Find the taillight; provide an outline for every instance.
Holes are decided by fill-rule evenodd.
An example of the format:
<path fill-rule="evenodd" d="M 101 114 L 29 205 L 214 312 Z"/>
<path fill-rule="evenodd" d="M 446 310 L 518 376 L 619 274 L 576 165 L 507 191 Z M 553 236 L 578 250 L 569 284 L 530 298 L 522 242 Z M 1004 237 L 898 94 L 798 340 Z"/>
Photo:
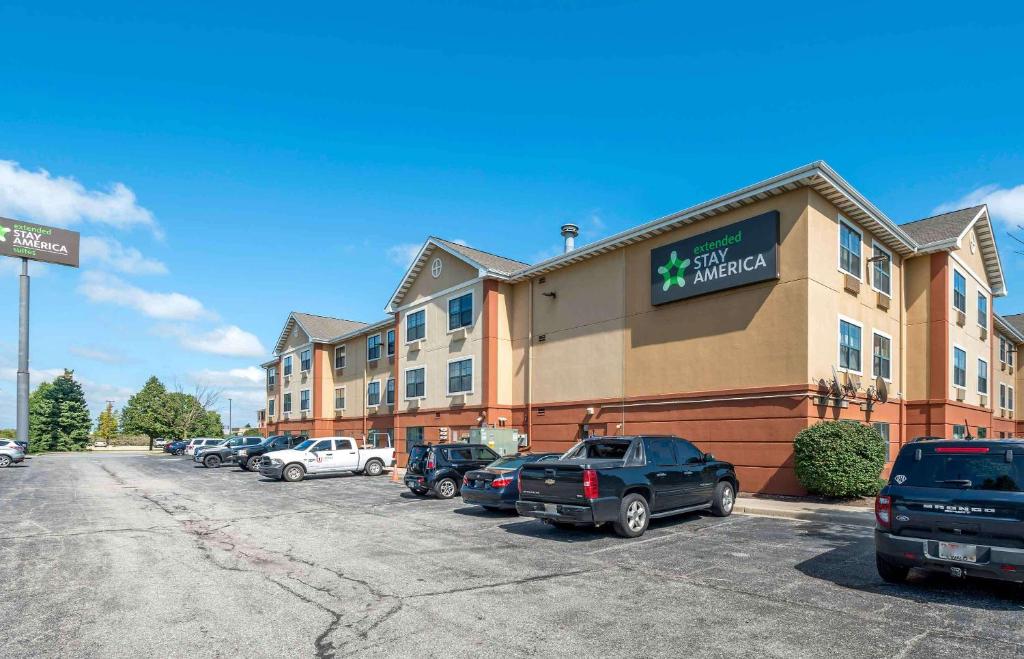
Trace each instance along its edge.
<path fill-rule="evenodd" d="M 585 469 L 583 472 L 583 491 L 585 499 L 595 499 L 599 497 L 599 491 L 597 473 L 594 469 Z"/>
<path fill-rule="evenodd" d="M 974 446 L 970 447 L 935 447 L 935 453 L 966 454 L 984 454 L 989 452 L 989 447 L 983 447 Z"/>
<path fill-rule="evenodd" d="M 880 495 L 876 497 L 875 508 L 875 513 L 876 519 L 880 527 L 885 528 L 890 528 L 892 519 L 892 501 L 890 496 Z"/>
<path fill-rule="evenodd" d="M 470 486 L 470 482 L 468 478 L 468 476 L 464 476 L 463 481 L 463 485 L 464 487 L 468 487 Z"/>
<path fill-rule="evenodd" d="M 513 476 L 504 476 L 495 479 L 491 481 L 490 486 L 496 489 L 500 489 L 505 487 L 509 485 L 513 482 Z"/>
<path fill-rule="evenodd" d="M 425 468 L 428 470 L 433 470 L 435 467 L 435 462 L 432 454 L 427 457 Z"/>

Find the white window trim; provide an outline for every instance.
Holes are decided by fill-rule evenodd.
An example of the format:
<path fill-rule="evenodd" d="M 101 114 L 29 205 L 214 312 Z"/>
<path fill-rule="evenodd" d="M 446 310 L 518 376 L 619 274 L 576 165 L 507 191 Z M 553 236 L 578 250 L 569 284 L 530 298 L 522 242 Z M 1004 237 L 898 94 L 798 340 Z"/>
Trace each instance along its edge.
<path fill-rule="evenodd" d="M 291 377 L 294 373 L 294 355 L 289 354 L 282 358 L 282 377 Z M 291 372 L 288 372 L 288 367 L 291 367 Z"/>
<path fill-rule="evenodd" d="M 276 386 L 277 382 L 277 367 L 275 366 L 273 367 L 268 367 L 266 381 L 268 386 Z"/>
<path fill-rule="evenodd" d="M 458 357 L 447 360 L 445 371 L 445 386 L 446 396 L 453 396 L 460 395 L 469 396 L 475 393 L 476 376 L 477 376 L 475 356 L 471 355 Z M 461 362 L 464 361 L 471 361 L 471 388 L 467 391 L 454 392 L 450 391 L 450 373 L 449 369 L 451 364 L 455 362 Z"/>
<path fill-rule="evenodd" d="M 390 405 L 393 405 L 397 404 L 398 397 L 397 394 L 397 390 L 398 384 L 396 378 L 390 376 L 385 379 L 385 383 L 384 387 L 382 391 L 382 399 L 384 405 L 389 405 L 387 401 L 387 383 L 393 382 L 395 390 L 394 393 L 394 399 Z"/>
<path fill-rule="evenodd" d="M 1007 410 L 1013 413 L 1015 404 L 1014 393 L 1014 387 L 1009 385 L 1007 387 Z"/>
<path fill-rule="evenodd" d="M 863 253 L 864 241 L 864 234 L 862 230 L 857 229 L 855 225 L 840 214 L 839 219 L 839 226 L 837 226 L 837 245 L 838 249 L 837 256 L 837 269 L 841 272 L 854 277 L 859 281 L 863 281 L 864 272 L 864 257 Z M 841 225 L 845 225 L 852 231 L 858 235 L 861 248 L 860 252 L 861 271 L 858 275 L 847 271 L 842 267 L 842 230 Z"/>
<path fill-rule="evenodd" d="M 427 396 L 427 369 L 426 365 L 421 365 L 404 369 L 403 374 L 403 379 L 401 384 L 403 391 L 403 400 L 424 400 Z M 423 370 L 424 393 L 422 396 L 410 397 L 407 394 L 408 373 L 417 370 Z M 396 387 L 400 385 L 396 381 Z"/>
<path fill-rule="evenodd" d="M 954 389 L 960 389 L 967 390 L 967 382 L 969 382 L 968 363 L 969 357 L 967 351 L 963 346 L 956 344 L 952 345 L 951 360 L 951 379 Z M 956 351 L 959 350 L 964 353 L 964 371 L 965 375 L 964 379 L 965 383 L 963 386 L 957 385 L 955 381 L 956 363 Z"/>
<path fill-rule="evenodd" d="M 450 334 L 462 330 L 470 330 L 476 325 L 477 300 L 477 296 L 474 289 L 457 293 L 447 297 L 444 302 L 445 308 L 446 334 Z M 471 297 L 471 320 L 470 324 L 454 329 L 450 329 L 450 301 L 468 295 Z"/>
<path fill-rule="evenodd" d="M 977 301 L 984 298 L 986 301 L 986 322 L 990 321 L 991 315 L 991 297 L 984 294 L 984 292 L 979 290 L 976 296 L 975 316 L 977 322 Z M 983 325 L 979 322 L 977 323 L 979 327 L 988 330 L 988 324 Z"/>
<path fill-rule="evenodd" d="M 864 327 L 862 323 L 854 319 L 840 314 L 837 321 L 836 332 L 837 347 L 836 360 L 837 370 L 856 375 L 863 376 L 863 367 L 865 359 L 864 344 Z M 841 366 L 841 353 L 842 345 L 841 320 L 857 326 L 861 330 L 860 353 L 861 370 L 853 370 Z"/>
<path fill-rule="evenodd" d="M 334 353 L 334 369 L 339 370 L 343 369 L 347 367 L 347 345 L 339 345 L 335 346 Z M 339 349 L 342 353 L 342 365 L 338 367 L 338 355 Z"/>
<path fill-rule="evenodd" d="M 292 413 L 292 407 L 291 392 L 286 392 L 282 394 L 282 413 Z"/>
<path fill-rule="evenodd" d="M 1004 382 L 999 383 L 1000 407 L 1001 410 L 1006 410 L 1007 394 L 1007 386 Z"/>
<path fill-rule="evenodd" d="M 382 335 L 379 331 L 378 333 L 369 335 L 366 338 L 366 358 L 367 362 L 378 361 L 385 356 L 386 347 L 383 343 L 379 343 L 378 346 L 380 350 L 380 355 L 375 359 L 370 359 L 370 340 L 374 337 L 381 339 Z"/>
<path fill-rule="evenodd" d="M 893 337 L 885 332 L 873 328 L 872 333 L 872 339 L 871 370 L 873 378 L 877 378 L 878 374 L 874 373 L 874 364 L 873 341 L 874 335 L 877 335 L 887 339 L 889 342 L 890 353 L 889 357 L 890 369 L 890 377 L 881 379 L 888 383 L 892 383 L 893 365 L 895 362 L 895 351 Z"/>
<path fill-rule="evenodd" d="M 987 294 L 991 300 L 992 294 L 992 289 L 985 283 L 985 279 L 979 277 L 967 263 L 961 259 L 953 252 L 949 252 L 949 255 L 954 262 L 975 281 L 979 288 Z"/>
<path fill-rule="evenodd" d="M 314 358 L 314 350 L 310 347 L 308 348 L 304 348 L 298 353 L 300 365 L 300 373 L 309 373 L 312 369 Z M 310 368 L 303 368 L 302 365 L 303 364 L 302 353 L 308 350 L 310 354 L 309 360 Z"/>
<path fill-rule="evenodd" d="M 986 380 L 987 390 L 983 391 L 978 389 L 977 393 L 981 395 L 989 395 L 991 388 L 991 384 L 992 370 L 988 360 L 979 357 L 977 360 L 978 364 L 984 363 L 986 367 Z M 981 378 L 977 377 L 980 375 L 980 369 L 979 367 L 975 377 L 976 383 Z"/>
<path fill-rule="evenodd" d="M 299 412 L 307 411 L 311 411 L 311 405 L 312 401 L 311 394 L 311 389 L 308 388 L 304 389 L 299 389 Z M 303 403 L 303 393 L 308 393 L 309 395 L 306 400 L 310 403 L 306 408 L 302 407 Z"/>
<path fill-rule="evenodd" d="M 954 267 L 955 268 L 951 268 L 950 291 L 950 300 L 951 308 L 955 311 L 962 311 L 966 316 L 967 312 L 967 300 L 969 296 L 969 289 L 967 285 L 967 276 Z M 955 299 L 956 288 L 955 290 L 956 274 L 961 274 L 964 278 L 965 283 L 964 292 L 964 302 L 965 308 L 962 310 L 956 307 Z"/>
<path fill-rule="evenodd" d="M 390 328 L 383 333 L 383 347 L 385 356 L 392 357 L 397 353 L 397 328 Z M 395 340 L 392 351 L 388 353 L 388 335 L 390 334 L 394 335 L 396 340 Z"/>
<path fill-rule="evenodd" d="M 335 411 L 344 411 L 347 407 L 347 390 L 346 386 L 341 386 L 339 387 L 335 387 L 334 392 L 334 407 Z M 343 392 L 341 397 L 344 404 L 341 408 L 337 406 L 338 398 L 338 393 L 339 391 Z"/>
<path fill-rule="evenodd" d="M 874 257 L 874 250 L 876 249 L 882 252 L 888 257 L 889 271 L 889 292 L 881 291 L 875 284 L 874 267 L 875 263 L 871 263 L 871 288 L 876 291 L 892 299 L 892 290 L 894 285 L 893 280 L 893 254 L 876 240 L 872 237 L 872 257 Z"/>
<path fill-rule="evenodd" d="M 404 341 L 404 345 L 408 345 L 415 342 L 421 341 L 426 342 L 429 334 L 428 321 L 427 306 L 425 305 L 418 308 L 407 311 L 403 317 L 403 323 L 406 329 L 403 334 L 406 338 Z M 423 326 L 424 330 L 423 338 L 408 340 L 409 330 L 408 319 L 410 315 L 417 313 L 422 310 L 424 313 L 424 322 Z"/>
<path fill-rule="evenodd" d="M 267 403 L 268 416 L 276 416 L 276 399 L 270 398 Z"/>
<path fill-rule="evenodd" d="M 374 407 L 378 407 L 383 404 L 383 400 L 384 392 L 380 386 L 381 381 L 379 378 L 368 381 L 366 386 L 364 406 L 367 408 Z M 369 399 L 369 387 L 376 382 L 378 389 L 378 403 L 375 405 L 370 404 Z"/>

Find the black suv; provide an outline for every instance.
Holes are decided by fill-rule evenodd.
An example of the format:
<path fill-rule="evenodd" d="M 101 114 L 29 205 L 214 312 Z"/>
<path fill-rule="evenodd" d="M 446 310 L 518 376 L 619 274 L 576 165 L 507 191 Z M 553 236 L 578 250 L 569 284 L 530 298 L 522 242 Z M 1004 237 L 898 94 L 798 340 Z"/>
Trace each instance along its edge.
<path fill-rule="evenodd" d="M 261 458 L 268 452 L 293 448 L 308 438 L 302 435 L 277 435 L 269 437 L 259 444 L 255 446 L 240 447 L 233 449 L 235 456 L 235 460 L 241 468 L 253 472 L 259 472 Z"/>
<path fill-rule="evenodd" d="M 1024 583 L 1024 439 L 950 440 L 929 439 L 906 444 L 897 457 L 889 481 L 876 499 L 876 561 L 879 574 L 887 582 L 902 582 L 912 567 L 942 572 L 957 577 L 973 576 Z"/>
<path fill-rule="evenodd" d="M 482 444 L 458 443 L 460 444 L 424 445 L 416 445 L 411 449 L 404 482 L 413 493 L 419 496 L 424 496 L 433 491 L 440 499 L 450 499 L 458 494 L 465 474 L 470 471 L 483 468 L 500 457 L 495 451 Z"/>

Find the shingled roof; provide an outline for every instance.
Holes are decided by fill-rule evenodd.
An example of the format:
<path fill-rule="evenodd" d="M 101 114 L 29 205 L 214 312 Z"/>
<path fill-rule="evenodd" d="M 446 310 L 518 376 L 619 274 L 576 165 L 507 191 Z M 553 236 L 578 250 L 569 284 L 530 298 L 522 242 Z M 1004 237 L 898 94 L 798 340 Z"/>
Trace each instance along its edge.
<path fill-rule="evenodd" d="M 955 240 L 961 236 L 967 228 L 979 215 L 985 209 L 985 205 L 978 205 L 937 215 L 900 225 L 902 229 L 916 241 L 919 245 L 923 246 L 935 243 Z"/>
<path fill-rule="evenodd" d="M 489 270 L 502 274 L 509 275 L 529 266 L 527 263 L 497 255 L 440 238 L 433 238 L 438 242 L 469 259 L 476 262 Z"/>
<path fill-rule="evenodd" d="M 1005 323 L 1015 330 L 1022 336 L 1024 336 L 1024 313 L 1000 317 Z"/>
<path fill-rule="evenodd" d="M 275 352 L 279 353 L 292 329 L 296 323 L 309 337 L 312 342 L 327 342 L 335 337 L 365 328 L 367 323 L 294 311 L 291 312 L 275 346 Z"/>

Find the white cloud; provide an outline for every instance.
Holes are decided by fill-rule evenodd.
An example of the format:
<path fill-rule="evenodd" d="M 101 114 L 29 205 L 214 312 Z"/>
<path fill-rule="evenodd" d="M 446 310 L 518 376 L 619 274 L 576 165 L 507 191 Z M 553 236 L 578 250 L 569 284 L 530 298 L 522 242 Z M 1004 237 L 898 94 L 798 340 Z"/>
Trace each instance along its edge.
<path fill-rule="evenodd" d="M 139 288 L 113 276 L 95 272 L 85 272 L 82 277 L 78 290 L 92 302 L 113 304 L 125 307 L 133 308 L 152 318 L 174 320 L 193 320 L 211 315 L 198 300 L 180 293 L 156 293 Z"/>
<path fill-rule="evenodd" d="M 137 203 L 135 193 L 122 183 L 114 183 L 107 191 L 87 189 L 73 178 L 52 176 L 47 170 L 30 171 L 23 168 L 15 161 L 0 160 L 0 215 L 68 227 L 84 220 L 124 228 L 135 226 L 145 226 L 160 236 L 160 231 L 151 212 Z"/>
<path fill-rule="evenodd" d="M 418 254 L 423 244 L 404 243 L 391 246 L 387 250 L 387 256 L 394 264 L 404 268 L 409 267 Z"/>
<path fill-rule="evenodd" d="M 48 382 L 59 376 L 64 374 L 64 368 L 35 369 L 30 367 L 30 381 L 34 389 L 40 382 Z M 17 376 L 17 367 L 0 367 L 0 380 L 4 380 L 16 382 Z"/>
<path fill-rule="evenodd" d="M 987 204 L 991 215 L 995 220 L 1001 222 L 1008 228 L 1015 228 L 1024 224 L 1024 184 L 1009 188 L 1004 188 L 998 185 L 993 184 L 979 187 L 956 201 L 942 205 L 935 209 L 936 214 L 981 204 Z"/>
<path fill-rule="evenodd" d="M 129 360 L 127 356 L 121 353 L 117 353 L 98 348 L 86 346 L 77 346 L 73 345 L 68 347 L 68 352 L 82 358 L 109 364 L 121 364 L 125 363 Z"/>
<path fill-rule="evenodd" d="M 196 383 L 217 386 L 223 386 L 227 385 L 236 386 L 257 386 L 262 387 L 265 377 L 265 371 L 255 366 L 222 370 L 215 370 L 207 369 L 191 374 L 192 378 Z"/>
<path fill-rule="evenodd" d="M 172 331 L 178 336 L 180 344 L 184 347 L 191 350 L 213 354 L 238 357 L 256 357 L 268 354 L 258 337 L 233 325 L 225 325 L 206 332 L 197 334 L 178 328 Z"/>
<path fill-rule="evenodd" d="M 138 249 L 125 246 L 115 239 L 90 236 L 86 236 L 81 238 L 81 253 L 82 261 L 87 265 L 102 265 L 122 273 L 140 275 L 161 275 L 169 273 L 167 266 L 161 261 L 144 257 Z"/>

